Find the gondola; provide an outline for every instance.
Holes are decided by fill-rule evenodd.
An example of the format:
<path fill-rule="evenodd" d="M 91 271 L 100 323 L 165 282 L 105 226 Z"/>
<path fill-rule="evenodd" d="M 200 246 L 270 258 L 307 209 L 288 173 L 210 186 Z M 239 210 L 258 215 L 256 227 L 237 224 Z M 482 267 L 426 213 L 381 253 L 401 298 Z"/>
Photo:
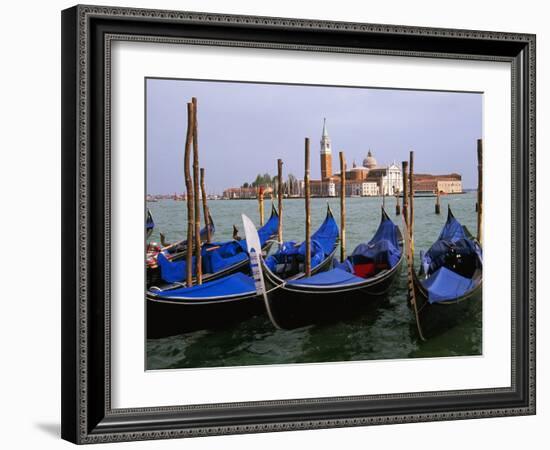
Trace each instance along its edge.
<path fill-rule="evenodd" d="M 152 339 L 185 333 L 197 330 L 220 328 L 265 312 L 264 302 L 258 296 L 254 278 L 241 272 L 237 272 L 190 287 L 179 287 L 173 286 L 167 289 L 151 288 L 147 291 L 147 338 Z M 314 268 L 315 273 L 327 267 L 327 262 L 331 262 L 338 244 L 339 230 L 329 208 L 325 220 L 314 235 L 318 236 L 330 250 L 329 254 L 323 256 Z M 281 252 L 303 247 L 292 242 L 287 242 L 280 247 Z M 263 238 L 258 236 L 258 247 L 262 247 Z M 270 252 L 270 257 L 277 258 L 277 252 Z M 248 249 L 248 244 L 243 239 L 244 248 Z M 248 269 L 250 265 L 247 258 Z M 300 253 L 294 252 L 295 256 Z"/>
<path fill-rule="evenodd" d="M 146 278 L 147 286 L 151 286 L 157 284 L 162 283 L 161 273 L 158 262 L 158 256 L 162 253 L 167 261 L 178 261 L 184 259 L 186 255 L 187 245 L 187 240 L 185 239 L 168 245 L 162 246 L 155 243 L 149 243 L 146 252 Z M 207 227 L 205 226 L 200 231 L 200 235 L 201 243 L 206 242 L 208 233 L 207 232 Z M 214 222 L 209 213 L 209 221 L 210 235 L 213 236 L 216 230 Z M 150 235 L 146 236 L 149 240 Z"/>
<path fill-rule="evenodd" d="M 146 238 L 149 239 L 153 231 L 155 225 L 154 222 L 152 215 L 149 209 L 147 209 L 146 226 Z"/>
<path fill-rule="evenodd" d="M 359 244 L 348 258 L 342 263 L 336 263 L 332 269 L 320 272 L 312 271 L 311 277 L 299 277 L 283 280 L 274 273 L 267 259 L 260 261 L 265 282 L 266 296 L 266 306 L 275 326 L 280 328 L 291 329 L 315 323 L 331 322 L 356 315 L 361 312 L 374 310 L 384 299 L 399 271 L 403 258 L 403 239 L 399 229 L 382 209 L 380 224 L 373 238 L 367 243 Z M 312 235 L 312 245 L 315 241 L 315 235 Z"/>
<path fill-rule="evenodd" d="M 204 243 L 201 250 L 202 262 L 202 279 L 204 283 L 238 272 L 248 273 L 249 269 L 249 264 L 246 241 L 234 239 L 230 241 L 219 243 Z M 165 289 L 171 287 L 181 287 L 186 277 L 186 260 L 182 258 L 176 261 L 170 260 L 162 251 L 157 258 L 157 262 L 160 269 L 160 277 L 155 286 Z M 279 215 L 273 205 L 270 218 L 259 230 L 262 247 L 265 251 L 272 243 L 271 239 L 276 235 L 279 222 Z M 192 257 L 193 276 L 196 272 L 195 263 L 195 256 Z"/>
<path fill-rule="evenodd" d="M 467 317 L 472 317 L 481 310 L 482 302 L 481 296 L 482 284 L 482 248 L 466 227 L 462 226 L 454 216 L 449 205 L 447 220 L 438 238 L 428 251 L 420 253 L 420 267 L 418 272 L 414 274 L 414 284 L 419 321 L 424 337 L 429 337 L 444 331 L 457 325 Z"/>

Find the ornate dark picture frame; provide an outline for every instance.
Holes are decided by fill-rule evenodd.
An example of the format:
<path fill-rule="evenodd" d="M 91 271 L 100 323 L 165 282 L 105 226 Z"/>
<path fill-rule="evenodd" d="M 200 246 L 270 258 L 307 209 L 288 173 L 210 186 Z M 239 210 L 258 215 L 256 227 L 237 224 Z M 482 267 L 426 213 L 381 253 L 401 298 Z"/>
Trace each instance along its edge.
<path fill-rule="evenodd" d="M 87 443 L 350 426 L 535 414 L 535 35 L 523 34 L 243 16 L 89 6 L 76 6 L 62 12 L 62 379 L 62 438 L 77 443 Z M 288 400 L 243 403 L 126 409 L 113 409 L 111 405 L 110 311 L 110 46 L 114 40 L 139 40 L 149 42 L 236 46 L 330 52 L 338 52 L 511 62 L 512 69 L 512 287 L 512 386 L 503 388 Z"/>

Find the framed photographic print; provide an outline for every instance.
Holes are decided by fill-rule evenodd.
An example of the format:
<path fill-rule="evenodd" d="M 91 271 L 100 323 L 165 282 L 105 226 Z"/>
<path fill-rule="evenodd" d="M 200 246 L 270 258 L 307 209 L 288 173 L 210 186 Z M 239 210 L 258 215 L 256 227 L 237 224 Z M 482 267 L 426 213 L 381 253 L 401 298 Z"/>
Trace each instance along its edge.
<path fill-rule="evenodd" d="M 62 174 L 63 178 L 62 437 L 76 443 L 86 443 L 535 414 L 535 35 L 76 5 L 62 12 Z"/>

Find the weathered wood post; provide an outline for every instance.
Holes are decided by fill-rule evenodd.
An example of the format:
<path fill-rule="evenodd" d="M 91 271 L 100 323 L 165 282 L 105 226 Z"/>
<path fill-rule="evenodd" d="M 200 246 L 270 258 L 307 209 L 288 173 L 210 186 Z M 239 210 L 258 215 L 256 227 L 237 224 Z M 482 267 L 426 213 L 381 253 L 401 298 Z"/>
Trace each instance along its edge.
<path fill-rule="evenodd" d="M 408 222 L 409 224 L 408 215 L 408 162 L 403 160 L 402 165 L 403 188 L 403 211 L 404 221 L 408 232 Z"/>
<path fill-rule="evenodd" d="M 414 251 L 414 151 L 410 151 L 409 174 L 409 196 L 410 200 L 408 210 L 409 208 L 409 230 L 411 241 L 411 246 Z"/>
<path fill-rule="evenodd" d="M 482 244 L 483 230 L 483 164 L 483 143 L 482 139 L 478 139 L 477 142 L 478 171 L 478 178 L 477 201 L 477 239 L 480 245 Z"/>
<path fill-rule="evenodd" d="M 264 226 L 264 188 L 265 187 L 261 186 L 258 189 L 258 194 L 259 210 L 260 222 L 260 226 Z"/>
<path fill-rule="evenodd" d="M 411 229 L 409 219 L 410 221 L 408 201 L 413 195 L 407 191 L 413 186 L 409 183 L 408 174 L 408 161 L 402 161 L 403 180 L 403 218 L 405 230 L 404 235 L 404 248 L 407 264 L 407 281 L 408 297 L 414 312 L 419 337 L 423 342 L 425 339 L 422 332 L 416 301 L 416 295 L 414 287 L 414 254 Z M 411 162 L 414 160 L 411 156 Z"/>
<path fill-rule="evenodd" d="M 278 239 L 279 243 L 283 243 L 283 176 L 282 172 L 283 168 L 283 163 L 282 159 L 277 159 L 278 173 L 277 177 L 278 181 L 278 187 L 277 185 L 278 191 L 277 195 L 278 197 L 278 210 L 279 214 L 278 231 Z"/>
<path fill-rule="evenodd" d="M 341 150 L 339 153 L 341 177 L 340 178 L 340 204 L 341 238 L 340 243 L 341 255 L 341 262 L 344 262 L 346 257 L 346 228 L 345 224 L 346 214 L 346 207 L 345 203 L 346 191 L 346 164 L 344 154 Z"/>
<path fill-rule="evenodd" d="M 194 210 L 194 237 L 196 272 L 196 278 L 197 284 L 202 284 L 202 260 L 201 249 L 200 222 L 200 200 L 199 196 L 200 190 L 199 160 L 198 137 L 197 99 L 193 96 L 192 101 L 194 113 L 193 136 L 193 160 Z"/>
<path fill-rule="evenodd" d="M 440 209 L 441 211 L 440 204 L 440 196 L 439 187 L 436 181 L 436 197 L 435 210 L 435 214 L 440 214 Z"/>
<path fill-rule="evenodd" d="M 200 168 L 200 175 L 201 193 L 202 197 L 203 213 L 207 235 L 207 242 L 210 243 L 212 238 L 211 233 L 211 227 L 209 210 L 207 202 L 207 195 L 205 185 L 205 172 L 204 168 Z"/>
<path fill-rule="evenodd" d="M 310 220 L 311 220 L 310 209 L 310 145 L 309 138 L 305 138 L 305 174 L 304 178 L 305 188 L 305 199 L 306 221 L 306 228 L 305 232 L 306 236 L 305 241 L 306 246 L 305 265 L 305 275 L 309 277 L 311 274 L 311 242 L 310 229 L 311 225 Z"/>
<path fill-rule="evenodd" d="M 416 301 L 416 294 L 414 286 L 414 249 L 413 251 L 411 236 L 407 226 L 406 215 L 403 213 L 403 217 L 405 224 L 405 230 L 404 237 L 405 241 L 404 250 L 406 252 L 407 270 L 407 281 L 408 297 L 411 305 L 414 312 L 417 329 L 419 337 L 422 341 L 426 340 L 423 334 Z"/>
<path fill-rule="evenodd" d="M 398 192 L 395 194 L 396 198 L 396 209 L 395 207 L 396 214 L 398 217 L 401 213 L 400 200 L 400 192 Z"/>
<path fill-rule="evenodd" d="M 184 172 L 186 188 L 187 212 L 187 239 L 186 262 L 186 282 L 187 286 L 192 286 L 193 269 L 192 264 L 193 240 L 194 226 L 193 228 L 194 215 L 193 188 L 190 170 L 190 164 L 191 146 L 193 141 L 194 119 L 194 108 L 192 103 L 187 103 L 188 120 L 184 160 Z"/>

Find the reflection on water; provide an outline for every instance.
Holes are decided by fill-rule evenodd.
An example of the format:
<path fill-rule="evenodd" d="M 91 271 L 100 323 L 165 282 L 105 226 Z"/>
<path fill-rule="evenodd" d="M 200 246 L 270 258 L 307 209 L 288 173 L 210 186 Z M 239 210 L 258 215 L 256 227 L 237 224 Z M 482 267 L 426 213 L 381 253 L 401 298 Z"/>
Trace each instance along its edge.
<path fill-rule="evenodd" d="M 295 330 L 275 330 L 267 318 L 260 316 L 223 330 L 210 331 L 205 330 L 172 337 L 147 341 L 147 369 L 237 366 L 249 365 L 323 362 L 470 355 L 479 355 L 482 351 L 481 313 L 467 319 L 459 325 L 425 342 L 418 342 L 413 317 L 407 305 L 406 270 L 402 270 L 391 291 L 388 300 L 373 314 L 328 325 L 310 326 Z M 415 248 L 417 257 L 420 250 L 427 249 L 438 236 L 445 221 L 447 204 L 451 205 L 454 214 L 474 235 L 476 230 L 475 193 L 442 197 L 442 215 L 434 215 L 434 198 L 415 198 Z M 348 198 L 346 230 L 348 253 L 361 242 L 369 240 L 373 236 L 380 219 L 381 198 Z M 208 202 L 216 225 L 216 240 L 231 240 L 233 223 L 242 230 L 241 213 L 246 214 L 258 224 L 257 200 L 220 200 Z M 162 200 L 148 204 L 157 226 L 150 240 L 159 240 L 158 230 L 163 232 L 169 241 L 183 239 L 185 235 L 186 202 Z M 298 198 L 284 201 L 284 239 L 304 240 L 304 202 Z M 312 199 L 312 231 L 320 225 L 325 216 L 327 199 Z M 395 199 L 386 197 L 386 209 L 397 225 L 402 225 L 402 216 L 395 216 Z M 330 204 L 337 220 L 339 216 L 339 199 L 329 199 Z M 266 220 L 269 211 L 266 201 Z"/>

